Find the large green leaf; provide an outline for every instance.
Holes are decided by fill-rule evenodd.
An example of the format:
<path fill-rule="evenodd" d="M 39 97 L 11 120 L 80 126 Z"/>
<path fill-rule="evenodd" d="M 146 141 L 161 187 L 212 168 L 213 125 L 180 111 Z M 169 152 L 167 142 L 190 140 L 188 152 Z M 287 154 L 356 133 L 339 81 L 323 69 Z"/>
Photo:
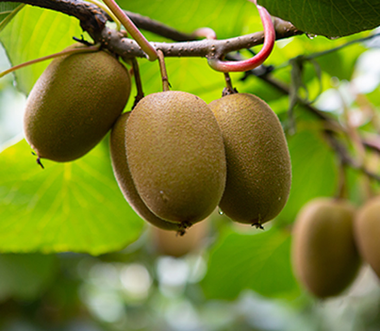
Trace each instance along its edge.
<path fill-rule="evenodd" d="M 0 180 L 0 252 L 60 252 L 64 251 L 85 252 L 97 254 L 120 249 L 137 239 L 141 233 L 143 226 L 143 221 L 134 213 L 125 200 L 120 191 L 114 178 L 107 148 L 101 144 L 87 155 L 76 161 L 62 164 L 43 160 L 44 171 L 37 165 L 28 144 L 24 140 L 4 150 L 0 155 L 0 166 L 2 173 Z"/>
<path fill-rule="evenodd" d="M 366 30 L 372 29 L 380 25 L 380 0 L 336 0 L 332 1 L 322 0 L 317 1 L 307 0 L 259 0 L 258 3 L 267 8 L 270 13 L 283 19 L 291 22 L 299 29 L 310 34 L 321 35 L 332 37 L 340 37 Z"/>
<path fill-rule="evenodd" d="M 74 43 L 72 37 L 80 37 L 83 32 L 80 27 L 77 19 L 60 13 L 31 6 L 25 6 L 6 26 L 0 33 L 0 41 L 6 50 L 8 56 L 12 65 L 16 65 L 48 55 L 58 52 L 62 50 L 69 45 Z M 49 63 L 49 60 L 36 64 L 20 69 L 16 73 L 16 79 L 20 90 L 25 93 L 29 93 L 35 82 Z"/>
<path fill-rule="evenodd" d="M 220 238 L 211 252 L 208 264 L 208 270 L 206 275 L 202 282 L 202 286 L 205 294 L 208 299 L 227 299 L 231 300 L 236 298 L 243 289 L 250 289 L 262 295 L 269 297 L 293 297 L 299 294 L 299 289 L 296 281 L 293 275 L 290 262 L 290 234 L 284 231 L 273 228 L 270 230 L 256 234 L 247 234 L 229 233 Z"/>
<path fill-rule="evenodd" d="M 290 153 L 292 164 L 292 185 L 288 202 L 283 210 L 276 219 L 277 222 L 292 223 L 301 207 L 308 201 L 314 198 L 322 196 L 331 196 L 336 192 L 337 186 L 337 165 L 334 158 L 334 154 L 322 137 L 321 131 L 313 130 L 312 126 L 312 122 L 306 122 L 302 123 L 298 123 L 299 127 L 299 132 L 288 139 Z M 302 126 L 308 127 L 308 130 L 302 129 Z"/>

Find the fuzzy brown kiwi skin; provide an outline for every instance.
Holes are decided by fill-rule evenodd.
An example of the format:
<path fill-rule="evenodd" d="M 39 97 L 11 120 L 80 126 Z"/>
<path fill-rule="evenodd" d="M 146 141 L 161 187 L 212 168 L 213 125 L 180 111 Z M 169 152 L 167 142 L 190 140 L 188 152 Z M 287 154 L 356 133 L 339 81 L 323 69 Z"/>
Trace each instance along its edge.
<path fill-rule="evenodd" d="M 225 147 L 227 163 L 227 180 L 225 190 L 219 206 L 222 211 L 234 221 L 259 226 L 277 216 L 287 202 L 291 184 L 291 162 L 286 140 L 281 124 L 276 115 L 264 101 L 252 94 L 238 93 L 225 96 L 210 103 L 210 107 L 214 113 L 222 132 Z"/>
<path fill-rule="evenodd" d="M 39 158 L 44 158 L 60 162 L 72 161 L 82 156 L 92 149 L 105 135 L 122 112 L 129 98 L 131 84 L 129 72 L 116 58 L 104 51 L 97 51 L 62 56 L 53 60 L 37 81 L 28 97 L 24 119 L 24 128 L 26 139 Z"/>
<path fill-rule="evenodd" d="M 183 233 L 184 229 L 182 225 L 177 223 L 170 223 L 159 218 L 150 211 L 140 197 L 136 189 L 128 166 L 126 152 L 125 141 L 127 133 L 126 128 L 126 123 L 131 113 L 127 111 L 127 113 L 122 114 L 116 122 L 112 129 L 110 139 L 110 150 L 113 169 L 115 177 L 122 192 L 125 198 L 134 210 L 142 219 L 163 230 L 171 230 Z"/>
<path fill-rule="evenodd" d="M 360 208 L 355 219 L 354 226 L 355 239 L 359 249 L 360 254 L 364 260 L 368 263 L 380 279 L 380 217 L 379 219 L 380 211 L 380 196 L 371 199 Z"/>
<path fill-rule="evenodd" d="M 307 203 L 301 210 L 296 219 L 293 233 L 292 252 L 292 261 L 295 274 L 303 286 L 316 297 L 321 298 L 325 298 L 338 295 L 348 287 L 354 279 L 361 263 L 357 248 L 355 243 L 353 231 L 353 223 L 355 215 L 355 209 L 350 203 L 345 200 L 341 200 L 328 198 L 318 198 Z"/>
<path fill-rule="evenodd" d="M 148 95 L 141 100 L 133 110 L 127 122 L 127 128 L 128 134 L 126 138 L 127 157 L 132 177 L 139 195 L 150 210 L 160 218 L 170 222 L 185 224 L 191 224 L 201 221 L 211 214 L 217 206 L 224 191 L 226 175 L 226 164 L 224 148 L 221 132 L 214 115 L 206 103 L 198 97 L 189 93 L 177 91 L 167 91 Z"/>

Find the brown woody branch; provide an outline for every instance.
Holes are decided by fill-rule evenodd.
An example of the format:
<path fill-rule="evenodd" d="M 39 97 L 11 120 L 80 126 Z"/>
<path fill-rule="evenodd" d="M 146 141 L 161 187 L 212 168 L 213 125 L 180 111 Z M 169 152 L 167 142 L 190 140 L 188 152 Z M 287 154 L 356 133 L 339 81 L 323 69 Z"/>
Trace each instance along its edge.
<path fill-rule="evenodd" d="M 151 43 L 155 48 L 161 50 L 166 57 L 193 57 L 220 58 L 230 52 L 252 47 L 263 43 L 263 33 L 259 32 L 234 38 L 223 40 L 196 40 L 190 35 L 179 32 L 158 22 L 137 14 L 126 12 L 139 28 L 145 29 L 165 37 L 182 42 L 168 43 Z M 110 28 L 105 25 L 109 17 L 101 9 L 94 5 L 80 0 L 0 0 L 0 2 L 20 2 L 35 6 L 54 10 L 77 18 L 80 22 L 82 29 L 88 32 L 95 42 L 101 42 L 104 47 L 126 59 L 130 59 L 136 57 L 145 57 L 145 54 L 134 40 L 126 38 L 124 34 Z M 275 25 L 277 33 L 276 38 L 280 39 L 287 38 L 302 33 L 289 23 L 283 21 L 279 19 L 275 18 Z"/>

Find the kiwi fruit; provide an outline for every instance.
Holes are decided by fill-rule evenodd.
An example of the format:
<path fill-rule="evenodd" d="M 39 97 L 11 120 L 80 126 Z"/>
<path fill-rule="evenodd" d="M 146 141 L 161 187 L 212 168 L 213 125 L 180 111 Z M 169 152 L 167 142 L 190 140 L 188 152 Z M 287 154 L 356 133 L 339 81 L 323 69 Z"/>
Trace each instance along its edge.
<path fill-rule="evenodd" d="M 227 177 L 225 190 L 219 206 L 223 213 L 236 222 L 252 224 L 258 227 L 277 216 L 287 202 L 291 183 L 291 166 L 289 153 L 284 133 L 281 124 L 276 115 L 264 101 L 251 94 L 237 93 L 225 96 L 210 103 L 209 106 L 214 113 L 222 132 L 225 148 L 227 164 Z"/>
<path fill-rule="evenodd" d="M 224 147 L 221 132 L 213 113 L 205 102 L 195 95 L 186 92 L 174 91 L 167 91 L 148 95 L 141 100 L 133 110 L 127 121 L 126 150 L 128 163 L 134 184 L 139 195 L 149 209 L 157 216 L 165 221 L 187 225 L 203 220 L 216 208 L 224 191 L 226 176 L 226 164 Z"/>
<path fill-rule="evenodd" d="M 127 161 L 125 142 L 127 133 L 126 128 L 126 122 L 132 112 L 127 112 L 120 116 L 112 128 L 110 138 L 110 152 L 114 174 L 118 184 L 125 198 L 133 209 L 141 218 L 159 228 L 165 230 L 173 230 L 179 232 L 183 231 L 180 224 L 167 222 L 154 215 L 146 206 L 140 197 L 134 185 Z"/>
<path fill-rule="evenodd" d="M 320 298 L 324 298 L 338 295 L 349 286 L 355 277 L 360 265 L 360 258 L 355 243 L 353 231 L 353 223 L 355 215 L 355 209 L 348 201 L 339 199 L 323 198 L 319 198 L 311 201 L 302 208 L 296 219 L 293 235 L 292 250 L 292 261 L 295 274 L 303 286 L 316 297 Z"/>
<path fill-rule="evenodd" d="M 60 162 L 72 161 L 82 156 L 92 149 L 105 135 L 110 129 L 123 110 L 129 98 L 131 84 L 129 72 L 115 57 L 105 51 L 78 53 L 62 56 L 53 60 L 39 78 L 33 88 L 28 98 L 24 118 L 24 129 L 26 139 L 39 158 L 44 158 Z"/>
<path fill-rule="evenodd" d="M 371 267 L 380 279 L 380 217 L 379 219 L 380 211 L 380 196 L 371 199 L 360 208 L 354 222 L 354 229 L 355 239 L 361 256 Z"/>
<path fill-rule="evenodd" d="M 164 230 L 160 228 L 155 227 L 151 227 L 151 237 L 153 246 L 156 252 L 162 255 L 177 257 L 181 257 L 185 255 L 199 250 L 204 242 L 208 232 L 208 224 L 207 219 L 195 224 L 190 228 L 186 230 L 186 236 L 179 236 L 171 231 Z"/>

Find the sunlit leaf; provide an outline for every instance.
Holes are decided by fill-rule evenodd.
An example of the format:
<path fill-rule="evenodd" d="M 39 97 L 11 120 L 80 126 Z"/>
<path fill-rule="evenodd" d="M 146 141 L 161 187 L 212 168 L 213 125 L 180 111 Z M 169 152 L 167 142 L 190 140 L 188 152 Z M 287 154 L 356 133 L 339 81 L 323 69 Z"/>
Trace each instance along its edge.
<path fill-rule="evenodd" d="M 64 251 L 85 252 L 97 254 L 121 249 L 137 239 L 141 233 L 144 223 L 132 210 L 126 202 L 120 191 L 114 178 L 109 155 L 106 148 L 101 145 L 84 157 L 76 161 L 62 164 L 43 160 L 44 171 L 37 165 L 28 144 L 23 140 L 18 143 L 5 149 L 0 155 L 0 166 L 2 173 L 0 180 L 0 252 L 60 252 Z"/>
<path fill-rule="evenodd" d="M 262 295 L 269 297 L 293 297 L 299 293 L 298 286 L 291 269 L 290 260 L 290 234 L 284 231 L 272 228 L 271 230 L 256 234 L 247 234 L 229 233 L 221 237 L 215 245 L 210 254 L 207 273 L 204 279 L 201 283 L 205 294 L 208 299 L 235 299 L 244 289 L 250 289 Z"/>
<path fill-rule="evenodd" d="M 61 51 L 66 47 L 74 43 L 72 37 L 80 37 L 82 33 L 78 20 L 72 17 L 53 11 L 30 6 L 25 6 L 10 22 L 0 33 L 0 41 L 6 50 L 7 54 L 12 65 L 16 65 L 48 55 Z M 35 82 L 49 63 L 49 60 L 20 69 L 16 73 L 17 86 L 23 93 L 29 93 Z"/>
<path fill-rule="evenodd" d="M 337 166 L 333 151 L 332 151 L 324 140 L 322 134 L 310 127 L 309 131 L 300 129 L 301 131 L 288 139 L 292 165 L 292 184 L 289 199 L 283 210 L 276 219 L 279 222 L 292 223 L 301 207 L 308 201 L 313 198 L 321 196 L 331 196 L 336 192 L 337 178 Z M 304 123 L 303 125 L 311 125 L 311 123 Z"/>
<path fill-rule="evenodd" d="M 217 34 L 218 38 L 226 38 L 236 36 L 245 33 L 256 32 L 254 31 L 243 31 L 243 27 L 253 18 L 257 17 L 257 26 L 261 31 L 260 22 L 256 9 L 254 5 L 245 0 L 215 0 L 203 1 L 199 0 L 193 1 L 179 0 L 175 1 L 167 0 L 154 1 L 146 0 L 118 0 L 119 5 L 124 9 L 144 15 L 161 22 L 183 32 L 190 33 L 198 28 L 206 26 L 215 30 Z"/>

